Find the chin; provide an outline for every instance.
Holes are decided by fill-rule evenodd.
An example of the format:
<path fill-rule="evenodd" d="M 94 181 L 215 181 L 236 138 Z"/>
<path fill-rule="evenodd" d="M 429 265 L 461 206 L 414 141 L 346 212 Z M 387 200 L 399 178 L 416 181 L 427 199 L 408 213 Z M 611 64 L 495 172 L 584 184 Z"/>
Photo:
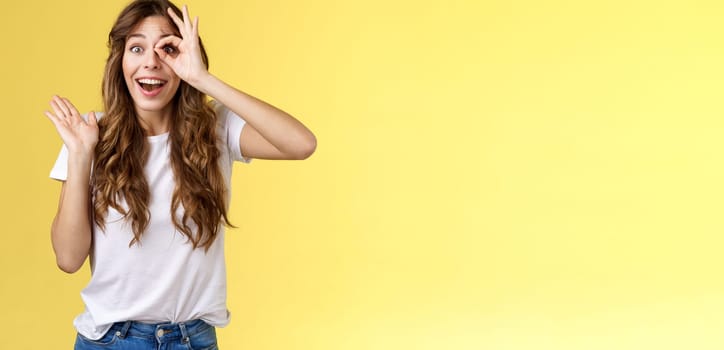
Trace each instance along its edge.
<path fill-rule="evenodd" d="M 144 101 L 140 103 L 134 101 L 135 109 L 142 111 L 149 112 L 160 112 L 165 110 L 171 107 L 172 103 L 170 101 L 166 103 L 150 102 Z"/>

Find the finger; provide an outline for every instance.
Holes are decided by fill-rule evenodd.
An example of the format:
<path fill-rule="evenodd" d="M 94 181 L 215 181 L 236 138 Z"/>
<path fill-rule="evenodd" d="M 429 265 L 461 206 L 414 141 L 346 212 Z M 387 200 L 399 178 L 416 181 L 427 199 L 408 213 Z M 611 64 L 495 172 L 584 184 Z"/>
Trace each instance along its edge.
<path fill-rule="evenodd" d="M 48 111 L 44 111 L 45 116 L 53 123 L 57 131 L 60 132 L 61 129 L 64 129 L 68 127 L 67 123 L 56 115 Z"/>
<path fill-rule="evenodd" d="M 182 39 L 174 36 L 170 36 L 162 39 L 154 46 L 154 50 L 162 61 L 169 63 L 169 59 L 172 59 L 180 53 L 179 45 L 182 43 Z M 174 51 L 173 53 L 166 52 L 166 47 L 172 47 Z"/>
<path fill-rule="evenodd" d="M 170 6 L 167 10 L 167 11 L 172 20 L 175 24 L 183 36 L 184 25 L 183 22 L 173 10 Z"/>
<path fill-rule="evenodd" d="M 192 29 L 192 33 L 193 37 L 198 37 L 198 28 L 199 18 L 197 15 L 194 20 L 194 23 Z"/>
<path fill-rule="evenodd" d="M 95 127 L 96 125 L 97 127 L 97 118 L 94 111 L 90 111 L 88 115 L 89 126 L 90 125 Z"/>
<path fill-rule="evenodd" d="M 154 48 L 155 53 L 156 53 L 162 62 L 170 66 L 173 61 L 174 61 L 174 57 L 168 57 L 171 56 L 167 53 L 161 48 Z"/>
<path fill-rule="evenodd" d="M 55 124 L 57 128 L 62 122 L 62 120 L 54 114 L 46 110 L 45 112 L 44 110 L 44 115 L 54 124 Z"/>
<path fill-rule="evenodd" d="M 51 101 L 51 106 L 59 117 L 66 118 L 70 116 L 70 112 L 60 98 L 56 95 L 57 96 L 53 96 L 53 98 Z"/>
<path fill-rule="evenodd" d="M 171 35 L 165 37 L 161 39 L 154 45 L 154 49 L 162 49 L 166 46 L 168 45 L 172 46 L 177 49 L 180 45 L 182 43 L 183 39 L 176 36 Z"/>
<path fill-rule="evenodd" d="M 63 103 L 65 104 L 71 114 L 71 120 L 74 122 L 85 122 L 80 116 L 80 114 L 73 104 L 66 98 L 62 98 Z"/>
<path fill-rule="evenodd" d="M 186 26 L 186 28 L 190 34 L 191 30 L 192 32 L 191 28 L 189 28 L 191 25 L 191 21 L 188 13 L 188 9 L 187 5 L 183 5 L 182 9 L 183 21 Z"/>
<path fill-rule="evenodd" d="M 63 121 L 67 121 L 67 117 L 68 113 L 65 112 L 54 98 L 54 99 L 50 101 L 50 105 L 53 111 L 58 118 L 58 119 Z"/>

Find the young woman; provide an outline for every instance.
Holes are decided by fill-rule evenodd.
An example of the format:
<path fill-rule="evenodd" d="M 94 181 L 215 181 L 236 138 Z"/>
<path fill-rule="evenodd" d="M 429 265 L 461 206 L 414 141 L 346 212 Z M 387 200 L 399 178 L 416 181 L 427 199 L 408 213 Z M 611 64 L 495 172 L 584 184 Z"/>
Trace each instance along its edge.
<path fill-rule="evenodd" d="M 50 176 L 63 182 L 58 211 L 50 231 L 59 269 L 71 273 L 77 271 L 89 256 L 92 274 L 90 282 L 81 294 L 86 308 L 73 322 L 77 330 L 75 349 L 216 349 L 215 327 L 225 325 L 230 321 L 226 305 L 226 281 L 223 245 L 233 161 L 248 161 L 252 158 L 275 159 L 306 159 L 316 148 L 316 138 L 304 125 L 283 111 L 233 88 L 209 73 L 207 56 L 198 34 L 198 17 L 192 21 L 185 6 L 182 11 L 166 0 L 135 0 L 121 12 L 109 35 L 109 53 L 102 84 L 104 114 L 90 112 L 84 119 L 68 99 L 54 96 L 50 103 L 52 111 L 45 111 L 65 144 Z"/>

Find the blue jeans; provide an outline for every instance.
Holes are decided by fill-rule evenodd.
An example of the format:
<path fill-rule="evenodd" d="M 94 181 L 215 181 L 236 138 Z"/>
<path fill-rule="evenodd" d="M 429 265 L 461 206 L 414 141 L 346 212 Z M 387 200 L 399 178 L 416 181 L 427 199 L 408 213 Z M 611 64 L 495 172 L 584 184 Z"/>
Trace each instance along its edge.
<path fill-rule="evenodd" d="M 131 321 L 115 323 L 105 335 L 100 340 L 91 340 L 79 334 L 77 335 L 74 350 L 83 350 L 105 349 L 114 350 L 218 350 L 215 328 L 201 320 L 194 320 L 183 323 L 174 323 L 148 324 Z"/>

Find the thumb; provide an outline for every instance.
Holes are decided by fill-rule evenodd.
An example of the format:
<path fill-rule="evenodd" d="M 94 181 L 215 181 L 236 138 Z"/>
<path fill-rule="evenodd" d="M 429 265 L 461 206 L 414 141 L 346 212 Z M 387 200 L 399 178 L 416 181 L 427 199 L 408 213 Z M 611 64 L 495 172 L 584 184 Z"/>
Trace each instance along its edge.
<path fill-rule="evenodd" d="M 160 47 L 154 47 L 153 49 L 154 51 L 160 59 L 165 61 L 166 57 L 168 54 Z"/>
<path fill-rule="evenodd" d="M 154 50 L 160 60 L 170 66 L 172 66 L 173 62 L 175 59 L 175 57 L 166 52 L 163 48 L 159 48 L 155 47 Z"/>
<path fill-rule="evenodd" d="M 97 126 L 97 119 L 94 111 L 90 111 L 88 115 L 89 125 L 93 126 Z"/>
<path fill-rule="evenodd" d="M 174 36 L 168 36 L 163 38 L 158 42 L 154 45 L 153 49 L 162 60 L 167 61 L 168 58 L 172 59 L 176 57 L 179 53 L 179 47 L 182 43 L 182 39 Z"/>

